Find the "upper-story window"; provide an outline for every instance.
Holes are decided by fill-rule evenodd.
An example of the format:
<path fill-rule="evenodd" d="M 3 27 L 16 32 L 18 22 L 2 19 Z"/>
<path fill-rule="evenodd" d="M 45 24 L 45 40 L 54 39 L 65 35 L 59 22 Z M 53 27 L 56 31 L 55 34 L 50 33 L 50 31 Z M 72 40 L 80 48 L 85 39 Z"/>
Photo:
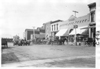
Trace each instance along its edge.
<path fill-rule="evenodd" d="M 57 25 L 57 31 L 58 29 L 58 23 Z"/>
<path fill-rule="evenodd" d="M 54 26 L 54 32 L 55 30 L 55 24 Z"/>
<path fill-rule="evenodd" d="M 95 12 L 91 12 L 91 22 L 95 22 Z"/>
<path fill-rule="evenodd" d="M 53 24 L 52 26 L 52 32 L 53 30 Z"/>

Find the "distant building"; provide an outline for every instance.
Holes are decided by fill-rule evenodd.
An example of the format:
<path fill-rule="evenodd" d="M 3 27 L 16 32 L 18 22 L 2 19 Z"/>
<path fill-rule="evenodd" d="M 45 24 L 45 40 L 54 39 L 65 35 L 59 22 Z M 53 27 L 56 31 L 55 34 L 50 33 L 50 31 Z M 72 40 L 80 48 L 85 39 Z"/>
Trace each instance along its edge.
<path fill-rule="evenodd" d="M 52 23 L 48 22 L 43 24 L 45 29 L 45 39 L 48 39 L 51 35 L 51 25 L 50 24 Z"/>
<path fill-rule="evenodd" d="M 32 29 L 26 29 L 25 32 L 25 39 L 28 40 L 33 40 L 35 38 L 45 38 L 45 30 L 40 28 L 38 28 L 34 30 Z M 34 33 L 33 34 L 33 32 L 34 32 Z"/>
<path fill-rule="evenodd" d="M 1 38 L 1 47 L 8 47 L 10 42 L 11 45 L 11 42 L 13 47 L 13 38 Z"/>
<path fill-rule="evenodd" d="M 35 30 L 39 31 L 39 34 L 36 35 L 36 38 L 40 38 L 45 39 L 45 30 L 44 26 L 40 27 L 39 27 Z"/>
<path fill-rule="evenodd" d="M 25 32 L 25 39 L 27 40 L 31 40 L 32 39 L 33 29 L 26 29 Z"/>

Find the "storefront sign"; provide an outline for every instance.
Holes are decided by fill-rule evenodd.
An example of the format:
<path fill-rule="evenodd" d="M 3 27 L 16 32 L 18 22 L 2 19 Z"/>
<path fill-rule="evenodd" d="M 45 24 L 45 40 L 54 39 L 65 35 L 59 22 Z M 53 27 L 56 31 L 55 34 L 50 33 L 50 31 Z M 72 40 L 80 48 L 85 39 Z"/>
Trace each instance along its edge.
<path fill-rule="evenodd" d="M 74 25 L 74 28 L 78 28 L 78 25 Z"/>

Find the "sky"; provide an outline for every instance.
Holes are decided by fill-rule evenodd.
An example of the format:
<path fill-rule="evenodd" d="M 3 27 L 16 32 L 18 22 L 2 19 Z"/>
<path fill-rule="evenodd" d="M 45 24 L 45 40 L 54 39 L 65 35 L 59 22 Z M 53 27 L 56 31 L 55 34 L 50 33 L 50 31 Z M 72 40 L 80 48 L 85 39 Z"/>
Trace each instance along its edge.
<path fill-rule="evenodd" d="M 75 16 L 79 17 L 85 15 L 89 13 L 89 9 L 87 5 L 93 1 L 95 0 L 0 0 L 0 29 L 1 33 L 0 33 L 2 37 L 12 37 L 16 35 L 21 36 L 19 37 L 23 38 L 25 29 L 32 29 L 33 27 L 37 28 L 35 27 L 41 27 L 43 24 L 44 23 L 51 21 L 54 21 L 59 19 L 62 20 L 66 20 L 72 15 L 74 15 L 73 10 L 78 11 L 77 15 Z"/>

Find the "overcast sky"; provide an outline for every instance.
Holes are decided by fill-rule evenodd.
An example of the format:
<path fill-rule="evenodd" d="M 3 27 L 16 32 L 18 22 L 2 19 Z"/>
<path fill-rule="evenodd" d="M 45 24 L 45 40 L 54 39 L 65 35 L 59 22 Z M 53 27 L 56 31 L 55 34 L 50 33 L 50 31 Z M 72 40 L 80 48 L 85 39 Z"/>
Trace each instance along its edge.
<path fill-rule="evenodd" d="M 75 14 L 71 11 L 75 10 L 79 12 L 77 15 L 77 17 L 79 17 L 87 14 L 88 12 L 89 14 L 89 9 L 87 5 L 93 1 L 90 0 L 1 0 L 0 5 L 0 30 L 2 31 L 1 33 L 3 37 L 11 37 L 15 35 L 19 35 L 22 39 L 23 35 L 23 34 L 26 28 L 32 29 L 33 26 L 38 27 L 42 26 L 42 24 L 47 22 L 56 20 L 60 19 L 62 20 L 66 20 L 72 15 L 73 15 Z"/>

